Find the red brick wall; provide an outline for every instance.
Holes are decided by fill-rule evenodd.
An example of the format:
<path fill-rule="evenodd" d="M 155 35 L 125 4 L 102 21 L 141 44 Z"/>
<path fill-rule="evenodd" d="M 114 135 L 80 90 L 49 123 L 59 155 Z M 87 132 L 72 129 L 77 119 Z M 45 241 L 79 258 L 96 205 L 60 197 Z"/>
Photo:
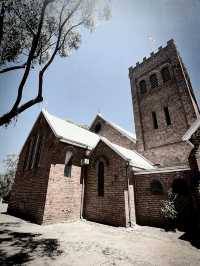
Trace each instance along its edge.
<path fill-rule="evenodd" d="M 52 159 L 50 172 L 47 193 L 45 208 L 44 217 L 44 223 L 51 223 L 68 221 L 72 221 L 80 219 L 81 201 L 82 182 L 81 177 L 81 159 L 85 157 L 85 150 L 81 148 L 75 147 L 59 142 L 56 145 L 52 154 Z M 64 165 L 66 153 L 68 150 L 72 150 L 73 154 L 72 167 L 71 177 L 64 177 Z"/>
<path fill-rule="evenodd" d="M 193 148 L 188 159 L 191 170 L 192 168 L 193 180 L 193 192 L 198 202 L 200 209 L 200 129 L 198 129 L 192 136 L 189 141 L 193 144 Z"/>
<path fill-rule="evenodd" d="M 145 158 L 149 159 L 152 163 L 156 164 L 160 164 L 162 166 L 169 166 L 184 165 L 188 162 L 188 158 L 191 151 L 191 146 L 183 142 L 178 142 L 180 143 L 176 143 L 159 147 L 153 148 L 145 151 L 141 153 Z M 162 136 L 165 136 L 164 132 Z"/>
<path fill-rule="evenodd" d="M 41 119 L 37 121 L 21 152 L 14 185 L 12 190 L 10 204 L 9 202 L 8 212 L 17 216 L 21 216 L 39 224 L 44 223 L 52 223 L 80 219 L 81 187 L 80 179 L 81 177 L 81 159 L 84 158 L 85 150 L 77 147 L 73 147 L 67 144 L 61 142 L 56 138 L 43 117 L 41 115 Z M 44 139 L 40 163 L 38 168 L 23 171 L 23 167 L 26 154 L 27 146 L 28 142 L 33 135 L 37 134 L 37 132 L 43 133 Z M 69 149 L 73 151 L 73 156 L 72 177 L 64 177 L 64 167 L 66 152 Z"/>
<path fill-rule="evenodd" d="M 190 126 L 196 119 L 196 115 L 192 100 L 188 90 L 186 80 L 183 74 L 175 45 L 171 40 L 166 47 L 159 49 L 159 51 L 151 54 L 150 58 L 144 58 L 143 62 L 129 69 L 129 73 L 131 84 L 133 106 L 135 125 L 137 140 L 137 150 L 150 160 L 163 166 L 178 165 L 181 163 L 187 163 L 187 159 L 190 151 L 188 145 L 182 141 L 182 137 Z M 167 82 L 163 82 L 161 75 L 161 69 L 166 66 L 167 66 L 171 74 L 171 80 Z M 158 80 L 159 86 L 155 88 L 151 88 L 149 76 L 154 73 L 156 73 Z M 139 84 L 141 80 L 145 80 L 147 85 L 147 92 L 144 94 L 141 93 Z M 167 125 L 164 112 L 164 107 L 168 107 L 169 112 L 171 119 L 171 125 Z M 157 129 L 154 128 L 152 116 L 152 112 L 156 112 L 158 127 Z"/>
<path fill-rule="evenodd" d="M 85 180 L 85 186 L 84 209 L 84 217 L 89 220 L 112 225 L 119 226 L 128 226 L 128 202 L 127 187 L 126 166 L 126 162 L 101 141 L 93 152 L 90 163 L 87 173 L 87 177 Z M 104 161 L 105 165 L 104 186 L 104 197 L 98 196 L 97 183 L 97 163 L 100 159 Z"/>
<path fill-rule="evenodd" d="M 93 124 L 91 130 L 92 131 L 94 131 L 95 126 L 99 123 L 101 124 L 101 131 L 97 134 L 106 138 L 112 142 L 117 144 L 128 149 L 136 149 L 136 143 L 135 143 L 128 138 L 128 137 L 124 135 L 114 128 L 108 123 L 101 118 L 102 117 L 97 117 L 97 118 Z"/>
<path fill-rule="evenodd" d="M 44 208 L 46 196 L 47 186 L 50 167 L 50 158 L 49 154 L 51 149 L 51 145 L 53 140 L 53 135 L 51 131 L 43 117 L 40 117 L 34 126 L 31 133 L 25 143 L 19 157 L 19 161 L 15 178 L 15 181 L 12 189 L 10 203 L 9 201 L 8 212 L 17 216 L 21 216 L 25 218 L 25 219 L 29 219 L 37 223 L 41 224 L 43 219 Z M 42 147 L 41 157 L 39 167 L 29 170 L 23 170 L 24 161 L 27 160 L 26 156 L 26 152 L 28 148 L 28 143 L 31 137 L 39 132 L 39 131 L 43 133 L 44 139 Z"/>
<path fill-rule="evenodd" d="M 183 171 L 159 173 L 146 174 L 134 175 L 135 190 L 136 212 L 136 223 L 143 225 L 160 226 L 164 226 L 164 221 L 161 212 L 161 200 L 167 199 L 167 192 L 171 186 L 174 179 L 180 177 L 184 178 L 190 182 L 191 175 L 191 171 L 190 170 L 186 171 Z M 163 185 L 165 194 L 152 194 L 150 187 L 151 181 L 155 179 L 160 180 Z"/>

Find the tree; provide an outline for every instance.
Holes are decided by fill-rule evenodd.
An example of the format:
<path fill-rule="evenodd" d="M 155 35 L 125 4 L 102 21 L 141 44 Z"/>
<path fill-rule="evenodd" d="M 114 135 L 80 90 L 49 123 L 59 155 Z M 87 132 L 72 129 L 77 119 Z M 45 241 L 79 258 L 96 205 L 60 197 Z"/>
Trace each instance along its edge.
<path fill-rule="evenodd" d="M 6 113 L 0 117 L 0 126 L 9 124 L 11 120 L 24 111 L 34 105 L 43 101 L 43 80 L 45 72 L 52 63 L 57 54 L 62 57 L 68 57 L 73 50 L 79 48 L 81 40 L 82 26 L 92 31 L 94 28 L 97 20 L 108 19 L 110 15 L 109 0 L 0 0 L 0 75 L 7 72 L 21 69 L 23 72 L 21 80 L 18 87 L 16 99 L 11 109 Z M 38 83 L 37 96 L 29 101 L 22 103 L 23 91 L 27 80 L 31 71 L 35 70 L 38 74 Z"/>
<path fill-rule="evenodd" d="M 2 198 L 8 195 L 11 190 L 12 186 L 14 182 L 15 175 L 17 167 L 18 160 L 18 156 L 13 154 L 12 155 L 8 155 L 4 161 L 3 159 L 3 162 L 5 166 L 5 172 L 4 174 L 0 174 L 0 198 Z"/>

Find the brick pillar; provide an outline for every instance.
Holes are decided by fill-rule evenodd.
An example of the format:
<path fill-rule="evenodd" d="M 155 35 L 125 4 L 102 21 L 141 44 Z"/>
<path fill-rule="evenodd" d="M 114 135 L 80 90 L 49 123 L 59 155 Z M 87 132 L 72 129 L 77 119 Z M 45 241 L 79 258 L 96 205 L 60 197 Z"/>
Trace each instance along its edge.
<path fill-rule="evenodd" d="M 193 191 L 193 193 L 198 202 L 199 207 L 200 209 L 200 140 L 194 136 L 190 139 L 190 140 L 194 147 L 192 150 L 188 159 L 190 167 L 192 171 L 192 178 L 191 183 Z"/>

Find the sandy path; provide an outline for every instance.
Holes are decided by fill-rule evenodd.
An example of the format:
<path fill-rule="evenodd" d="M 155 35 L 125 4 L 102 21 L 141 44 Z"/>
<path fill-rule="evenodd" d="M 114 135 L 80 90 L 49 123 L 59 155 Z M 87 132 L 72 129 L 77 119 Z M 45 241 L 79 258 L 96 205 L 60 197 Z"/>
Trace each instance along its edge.
<path fill-rule="evenodd" d="M 9 265 L 66 265 L 80 266 L 85 265 L 93 266 L 94 265 L 141 265 L 145 266 L 150 265 L 178 265 L 182 266 L 191 265 L 197 266 L 200 265 L 200 250 L 192 246 L 189 242 L 178 239 L 183 233 L 179 232 L 173 233 L 167 233 L 158 228 L 136 226 L 134 229 L 118 228 L 102 225 L 85 221 L 81 221 L 73 223 L 69 223 L 41 226 L 29 223 L 17 218 L 1 213 L 0 218 L 0 266 Z"/>

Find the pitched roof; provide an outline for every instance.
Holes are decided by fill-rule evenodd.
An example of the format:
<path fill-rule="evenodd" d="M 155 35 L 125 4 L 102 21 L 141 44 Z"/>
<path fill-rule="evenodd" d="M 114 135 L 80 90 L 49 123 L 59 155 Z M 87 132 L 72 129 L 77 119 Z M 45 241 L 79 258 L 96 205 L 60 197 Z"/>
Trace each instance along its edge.
<path fill-rule="evenodd" d="M 105 138 L 98 135 L 75 124 L 59 118 L 52 115 L 48 113 L 48 111 L 43 109 L 41 113 L 45 116 L 44 117 L 55 135 L 62 142 L 70 143 L 70 144 L 81 147 L 86 148 L 91 150 L 95 148 L 100 141 L 102 141 L 121 157 L 125 160 L 129 161 L 130 165 L 137 171 L 143 169 L 149 170 L 152 169 L 156 169 L 156 167 L 149 161 L 141 155 L 135 151 L 124 148 L 118 145 L 111 142 Z M 36 120 L 35 124 L 38 121 Z M 32 133 L 30 132 L 29 136 Z"/>
<path fill-rule="evenodd" d="M 152 162 L 151 162 L 134 150 L 130 150 L 113 143 L 107 140 L 106 138 L 102 137 L 99 139 L 104 142 L 107 145 L 121 157 L 124 159 L 129 161 L 130 165 L 137 169 L 134 170 L 149 169 L 155 169 L 158 168 L 154 166 Z"/>
<path fill-rule="evenodd" d="M 94 149 L 101 139 L 106 145 L 107 145 L 122 158 L 129 161 L 131 166 L 135 167 L 136 170 L 145 169 L 155 169 L 155 166 L 149 161 L 141 155 L 135 151 L 124 148 L 107 140 L 106 138 L 98 136 L 97 134 L 93 133 L 88 130 L 84 129 L 77 125 L 68 121 L 61 119 L 50 114 L 46 110 L 42 110 L 42 113 L 56 137 L 60 139 L 60 141 L 68 143 L 85 148 Z"/>
<path fill-rule="evenodd" d="M 101 114 L 97 114 L 97 115 L 93 121 L 90 127 L 90 129 L 98 117 L 100 117 L 102 119 L 112 127 L 118 131 L 123 135 L 127 137 L 129 139 L 135 143 L 136 141 L 136 136 L 135 134 L 128 131 L 122 128 L 118 125 L 112 122 L 105 119 Z"/>
<path fill-rule="evenodd" d="M 73 123 L 64 120 L 54 116 L 50 114 L 45 110 L 41 110 L 46 120 L 57 138 L 64 142 L 90 149 L 92 149 L 95 147 L 99 140 L 99 136 L 98 135 L 87 130 Z"/>
<path fill-rule="evenodd" d="M 188 129 L 182 138 L 183 141 L 186 141 L 190 139 L 191 137 L 196 131 L 200 126 L 200 117 L 199 117 L 194 121 L 196 122 L 193 122 L 189 129 Z"/>

